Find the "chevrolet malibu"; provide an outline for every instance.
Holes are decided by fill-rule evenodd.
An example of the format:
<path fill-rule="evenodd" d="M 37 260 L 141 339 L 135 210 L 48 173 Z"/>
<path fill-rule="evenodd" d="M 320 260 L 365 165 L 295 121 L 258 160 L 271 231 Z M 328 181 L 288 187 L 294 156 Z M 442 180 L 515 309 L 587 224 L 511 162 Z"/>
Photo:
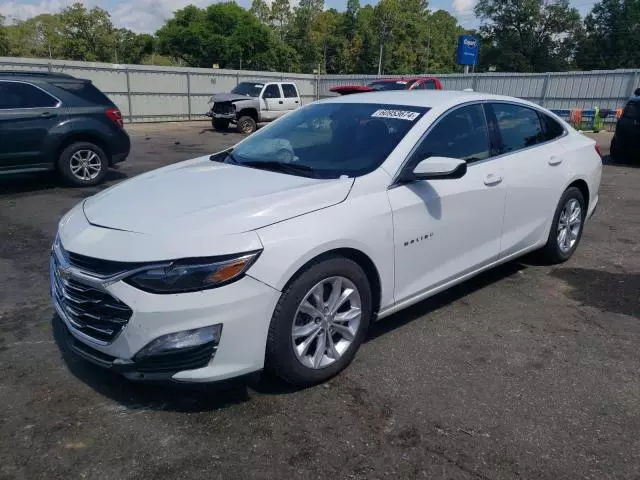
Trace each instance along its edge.
<path fill-rule="evenodd" d="M 353 95 L 317 102 L 290 113 L 225 151 L 161 168 L 123 182 L 81 202 L 62 218 L 52 249 L 50 264 L 52 298 L 72 350 L 90 361 L 136 380 L 170 380 L 178 382 L 214 382 L 266 369 L 301 387 L 319 383 L 337 374 L 352 361 L 371 324 L 488 269 L 535 250 L 550 262 L 566 262 L 578 248 L 585 223 L 597 207 L 602 164 L 593 142 L 552 113 L 524 100 L 466 92 L 403 91 Z"/>

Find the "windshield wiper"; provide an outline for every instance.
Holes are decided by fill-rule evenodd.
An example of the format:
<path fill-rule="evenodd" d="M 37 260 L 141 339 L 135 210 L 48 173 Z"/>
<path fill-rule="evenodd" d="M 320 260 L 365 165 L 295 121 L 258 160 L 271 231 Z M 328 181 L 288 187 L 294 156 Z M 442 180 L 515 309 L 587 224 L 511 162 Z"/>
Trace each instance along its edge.
<path fill-rule="evenodd" d="M 307 165 L 294 163 L 288 163 L 273 161 L 249 161 L 237 163 L 240 165 L 267 170 L 277 171 L 284 173 L 297 175 L 301 174 L 305 176 L 315 176 L 315 169 Z"/>

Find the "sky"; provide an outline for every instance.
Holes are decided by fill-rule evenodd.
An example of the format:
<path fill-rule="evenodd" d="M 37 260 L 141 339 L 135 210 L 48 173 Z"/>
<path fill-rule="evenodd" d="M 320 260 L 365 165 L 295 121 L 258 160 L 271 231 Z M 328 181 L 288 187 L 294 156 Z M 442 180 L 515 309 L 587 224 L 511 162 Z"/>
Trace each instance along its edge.
<path fill-rule="evenodd" d="M 137 32 L 154 32 L 164 21 L 172 16 L 172 12 L 189 4 L 194 4 L 201 7 L 211 4 L 213 0 L 80 0 L 89 7 L 98 6 L 109 12 L 115 25 L 133 30 Z M 6 17 L 9 21 L 22 20 L 43 13 L 52 13 L 79 0 L 0 0 L 0 14 Z M 474 0 L 431 0 L 429 4 L 430 10 L 444 9 L 456 16 L 462 26 L 469 28 L 477 27 L 477 21 L 473 13 Z M 572 5 L 579 9 L 582 15 L 586 14 L 597 0 L 571 0 Z M 344 10 L 346 6 L 346 0 L 325 0 L 326 7 Z M 252 0 L 236 0 L 241 6 L 249 7 Z M 361 0 L 361 4 L 376 3 L 376 0 Z"/>

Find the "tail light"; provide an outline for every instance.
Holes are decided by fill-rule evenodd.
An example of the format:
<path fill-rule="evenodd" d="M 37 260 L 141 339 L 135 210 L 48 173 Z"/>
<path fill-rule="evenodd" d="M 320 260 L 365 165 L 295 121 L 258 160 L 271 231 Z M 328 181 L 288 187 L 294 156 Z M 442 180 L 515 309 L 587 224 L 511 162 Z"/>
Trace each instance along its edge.
<path fill-rule="evenodd" d="M 602 157 L 602 152 L 600 147 L 597 143 L 595 146 L 595 149 L 599 156 Z"/>
<path fill-rule="evenodd" d="M 108 118 L 115 123 L 121 128 L 123 128 L 123 121 L 121 112 L 116 108 L 108 108 L 105 113 Z"/>

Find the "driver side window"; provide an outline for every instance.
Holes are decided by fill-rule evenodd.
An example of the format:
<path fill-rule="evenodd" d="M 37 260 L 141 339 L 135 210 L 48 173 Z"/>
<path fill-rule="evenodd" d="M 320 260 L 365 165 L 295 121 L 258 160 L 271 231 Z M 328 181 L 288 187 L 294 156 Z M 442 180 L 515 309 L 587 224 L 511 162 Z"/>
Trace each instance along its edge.
<path fill-rule="evenodd" d="M 449 113 L 438 122 L 419 146 L 412 157 L 412 163 L 416 163 L 428 158 L 437 156 L 453 158 L 467 161 L 469 163 L 486 159 L 490 156 L 489 136 L 485 116 L 481 105 L 477 104 L 459 108 Z"/>
<path fill-rule="evenodd" d="M 279 89 L 278 85 L 274 84 L 271 84 L 266 87 L 263 93 L 263 98 L 267 99 L 280 98 L 281 98 L 280 90 Z"/>

